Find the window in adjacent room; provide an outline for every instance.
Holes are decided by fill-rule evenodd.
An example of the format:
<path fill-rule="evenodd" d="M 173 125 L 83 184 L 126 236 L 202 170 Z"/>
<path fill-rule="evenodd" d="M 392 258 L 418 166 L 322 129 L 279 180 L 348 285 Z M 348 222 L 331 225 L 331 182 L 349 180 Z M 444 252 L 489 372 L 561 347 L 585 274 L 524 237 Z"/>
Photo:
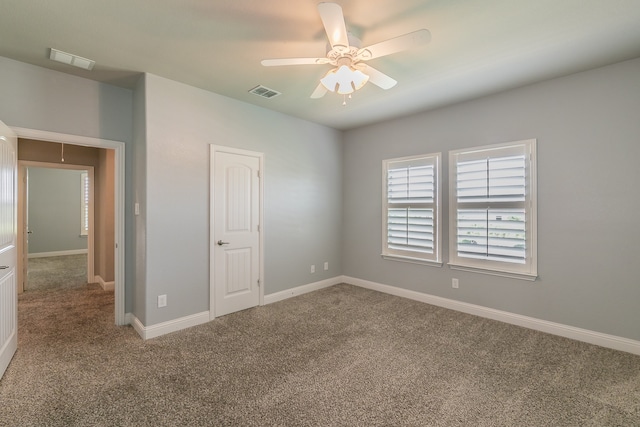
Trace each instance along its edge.
<path fill-rule="evenodd" d="M 440 244 L 440 153 L 383 160 L 383 247 L 382 256 L 388 259 L 437 265 L 441 265 Z"/>
<path fill-rule="evenodd" d="M 80 236 L 87 236 L 89 228 L 89 178 L 87 172 L 82 172 L 81 175 L 81 231 Z"/>
<path fill-rule="evenodd" d="M 450 253 L 449 263 L 452 268 L 469 270 L 531 280 L 535 280 L 537 273 L 536 244 L 536 140 L 528 140 L 516 142 L 449 151 L 450 219 L 449 247 Z"/>

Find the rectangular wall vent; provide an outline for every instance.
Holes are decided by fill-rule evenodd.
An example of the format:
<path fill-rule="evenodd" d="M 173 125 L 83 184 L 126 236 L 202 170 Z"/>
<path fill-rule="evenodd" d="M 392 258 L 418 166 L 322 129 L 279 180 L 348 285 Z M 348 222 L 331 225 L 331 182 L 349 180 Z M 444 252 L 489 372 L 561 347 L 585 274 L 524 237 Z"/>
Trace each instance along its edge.
<path fill-rule="evenodd" d="M 95 61 L 72 54 L 55 49 L 51 48 L 49 58 L 52 60 L 66 64 L 81 68 L 88 70 L 92 70 L 95 64 Z"/>
<path fill-rule="evenodd" d="M 281 93 L 263 86 L 259 85 L 248 91 L 251 93 L 259 96 L 265 98 L 269 99 L 274 97 L 280 95 Z"/>

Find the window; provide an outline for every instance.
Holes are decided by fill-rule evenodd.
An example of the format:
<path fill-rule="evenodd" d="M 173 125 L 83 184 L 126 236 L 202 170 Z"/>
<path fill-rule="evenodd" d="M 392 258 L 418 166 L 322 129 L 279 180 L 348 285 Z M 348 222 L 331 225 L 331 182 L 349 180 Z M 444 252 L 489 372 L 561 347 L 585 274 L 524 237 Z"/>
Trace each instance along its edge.
<path fill-rule="evenodd" d="M 80 236 L 87 236 L 89 228 L 89 178 L 87 172 L 82 172 L 81 175 L 81 229 Z"/>
<path fill-rule="evenodd" d="M 517 142 L 459 150 L 449 151 L 450 173 L 450 266 L 455 269 L 471 270 L 517 278 L 535 280 L 537 273 L 536 250 L 536 140 Z"/>
<path fill-rule="evenodd" d="M 440 201 L 440 153 L 428 155 L 391 159 L 383 161 L 383 258 L 437 265 L 441 265 L 440 250 L 440 221 L 439 217 Z"/>

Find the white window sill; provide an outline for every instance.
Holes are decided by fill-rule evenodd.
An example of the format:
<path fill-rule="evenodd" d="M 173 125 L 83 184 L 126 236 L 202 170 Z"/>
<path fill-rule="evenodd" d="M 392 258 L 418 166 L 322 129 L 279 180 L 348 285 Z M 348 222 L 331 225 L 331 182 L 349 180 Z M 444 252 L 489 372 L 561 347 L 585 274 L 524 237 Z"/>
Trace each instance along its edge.
<path fill-rule="evenodd" d="M 486 269 L 464 265 L 448 263 L 448 264 L 451 269 L 456 270 L 472 272 L 510 278 L 522 280 L 533 281 L 537 280 L 537 275 L 533 274 L 503 271 L 490 269 Z"/>
<path fill-rule="evenodd" d="M 386 260 L 402 262 L 420 264 L 435 267 L 442 267 L 444 263 L 435 261 L 418 258 L 409 257 L 401 256 L 394 255 L 382 254 L 382 258 Z"/>

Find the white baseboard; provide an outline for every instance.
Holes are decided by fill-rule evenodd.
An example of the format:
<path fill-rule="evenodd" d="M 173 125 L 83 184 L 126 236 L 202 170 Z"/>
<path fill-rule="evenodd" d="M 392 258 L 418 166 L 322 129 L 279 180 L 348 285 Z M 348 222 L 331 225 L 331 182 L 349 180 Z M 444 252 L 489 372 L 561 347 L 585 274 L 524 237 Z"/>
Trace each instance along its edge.
<path fill-rule="evenodd" d="M 89 250 L 85 249 L 79 249 L 75 250 L 55 251 L 48 252 L 29 253 L 27 258 L 37 258 L 48 257 L 61 256 L 74 255 L 87 254 Z"/>
<path fill-rule="evenodd" d="M 114 291 L 115 287 L 115 281 L 113 281 L 105 282 L 103 278 L 99 275 L 94 276 L 94 282 L 99 283 L 103 290 L 108 291 Z"/>
<path fill-rule="evenodd" d="M 127 314 L 127 318 L 132 326 L 136 330 L 143 340 L 145 340 L 161 336 L 169 333 L 174 332 L 194 326 L 209 322 L 209 311 L 205 311 L 200 313 L 148 326 L 143 325 L 137 317 L 130 313 Z"/>
<path fill-rule="evenodd" d="M 146 340 L 208 322 L 210 321 L 210 314 L 208 310 L 200 313 L 149 326 L 145 326 L 138 318 L 131 313 L 125 314 L 125 320 L 126 324 L 131 324 L 144 341 Z M 342 283 L 342 276 L 305 285 L 268 295 L 264 296 L 264 304 L 269 304 L 295 296 L 332 286 L 337 284 Z"/>
<path fill-rule="evenodd" d="M 273 303 L 293 297 L 314 291 L 333 286 L 340 283 L 343 283 L 343 276 L 336 277 L 300 286 L 271 294 L 265 295 L 263 301 L 264 305 Z"/>
<path fill-rule="evenodd" d="M 377 291 L 418 301 L 433 305 L 458 311 L 515 325 L 568 338 L 613 349 L 640 355 L 640 341 L 625 338 L 543 320 L 499 310 L 440 297 L 364 280 L 346 276 L 342 276 L 338 283 L 342 282 Z"/>

